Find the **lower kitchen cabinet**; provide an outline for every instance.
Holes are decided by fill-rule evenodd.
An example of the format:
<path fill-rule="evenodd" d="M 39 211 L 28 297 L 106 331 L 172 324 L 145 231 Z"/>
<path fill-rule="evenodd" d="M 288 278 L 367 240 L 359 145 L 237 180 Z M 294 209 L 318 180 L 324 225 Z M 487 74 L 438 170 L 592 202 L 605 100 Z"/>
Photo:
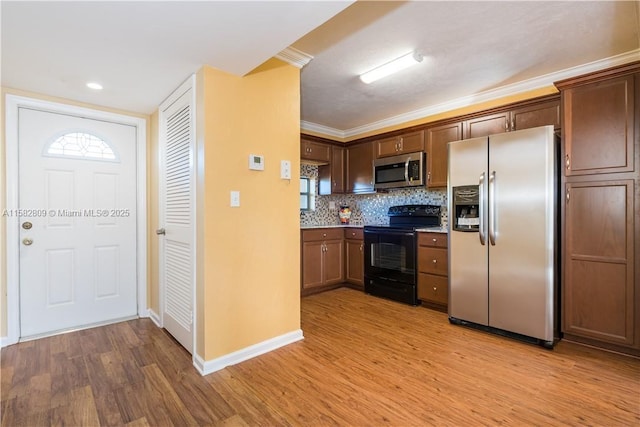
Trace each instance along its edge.
<path fill-rule="evenodd" d="M 344 228 L 345 248 L 345 278 L 346 282 L 360 289 L 364 289 L 364 248 L 363 229 L 357 228 Z"/>
<path fill-rule="evenodd" d="M 448 235 L 444 233 L 419 232 L 418 235 L 418 253 L 417 257 L 418 277 L 418 283 L 417 287 L 418 299 L 422 300 L 423 305 L 443 311 L 447 311 L 448 303 Z"/>
<path fill-rule="evenodd" d="M 344 237 L 342 228 L 327 228 L 325 229 L 310 229 L 301 231 L 301 294 L 303 295 L 327 289 L 333 286 L 340 285 L 344 280 Z"/>

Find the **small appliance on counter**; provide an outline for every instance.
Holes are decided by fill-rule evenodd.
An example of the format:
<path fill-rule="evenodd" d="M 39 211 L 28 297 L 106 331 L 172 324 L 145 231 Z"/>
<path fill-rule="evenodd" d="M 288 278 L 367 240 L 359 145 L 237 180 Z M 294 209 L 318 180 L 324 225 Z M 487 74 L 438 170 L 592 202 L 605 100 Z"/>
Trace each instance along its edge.
<path fill-rule="evenodd" d="M 413 305 L 420 305 L 417 295 L 417 268 L 416 229 L 428 227 L 436 227 L 440 225 L 440 206 L 430 205 L 402 205 L 390 207 L 388 211 L 389 225 L 364 226 L 365 264 L 364 268 L 365 282 L 365 292 L 372 295 L 386 298 Z"/>

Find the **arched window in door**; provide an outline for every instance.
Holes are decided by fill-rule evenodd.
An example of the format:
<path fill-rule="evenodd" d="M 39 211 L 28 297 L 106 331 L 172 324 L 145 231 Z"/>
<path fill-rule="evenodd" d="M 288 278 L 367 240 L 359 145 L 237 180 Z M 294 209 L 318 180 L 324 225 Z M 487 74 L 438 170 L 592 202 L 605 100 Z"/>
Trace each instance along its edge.
<path fill-rule="evenodd" d="M 90 160 L 119 161 L 119 158 L 113 148 L 103 139 L 95 135 L 80 131 L 71 131 L 54 138 L 46 145 L 44 154 L 48 156 Z"/>

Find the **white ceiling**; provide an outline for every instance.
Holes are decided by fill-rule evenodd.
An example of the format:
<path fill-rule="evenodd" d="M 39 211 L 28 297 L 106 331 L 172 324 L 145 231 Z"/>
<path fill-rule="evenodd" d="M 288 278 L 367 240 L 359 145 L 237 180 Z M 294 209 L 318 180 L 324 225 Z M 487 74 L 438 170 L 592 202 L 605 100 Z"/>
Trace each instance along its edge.
<path fill-rule="evenodd" d="M 638 1 L 522 1 L 476 2 L 446 1 L 386 2 L 352 1 L 240 1 L 40 2 L 3 0 L 0 4 L 2 44 L 1 85 L 144 114 L 152 113 L 166 96 L 187 77 L 205 64 L 242 76 L 290 45 L 315 57 L 302 71 L 302 127 L 339 137 L 344 137 L 483 100 L 547 85 L 552 81 L 619 63 L 640 59 L 640 7 Z M 367 86 L 358 80 L 358 74 L 414 49 L 426 56 L 420 65 Z M 98 94 L 83 86 L 90 80 L 100 81 L 106 88 Z"/>
<path fill-rule="evenodd" d="M 237 75 L 244 75 L 281 51 L 295 41 L 351 4 L 353 0 L 324 2 L 234 1 L 13 1 L 2 0 L 0 4 L 2 45 L 1 86 L 30 91 L 145 114 L 152 113 L 164 99 L 190 75 L 206 64 Z M 100 82 L 105 88 L 99 94 L 84 87 L 88 80 Z"/>

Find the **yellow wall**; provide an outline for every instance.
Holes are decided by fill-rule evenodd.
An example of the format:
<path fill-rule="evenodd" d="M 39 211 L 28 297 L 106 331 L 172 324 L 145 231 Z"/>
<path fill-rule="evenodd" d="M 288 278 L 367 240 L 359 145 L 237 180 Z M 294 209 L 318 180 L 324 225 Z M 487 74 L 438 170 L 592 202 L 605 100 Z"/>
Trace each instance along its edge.
<path fill-rule="evenodd" d="M 200 216 L 197 220 L 202 260 L 197 276 L 197 353 L 205 360 L 211 360 L 249 346 L 300 329 L 299 178 L 300 69 L 273 58 L 247 76 L 239 77 L 205 66 L 197 75 L 198 148 L 199 166 L 197 185 L 198 209 Z M 264 155 L 265 171 L 253 171 L 248 169 L 249 154 Z M 280 180 L 280 160 L 291 160 L 292 180 Z M 230 208 L 230 190 L 240 191 L 240 207 Z"/>

